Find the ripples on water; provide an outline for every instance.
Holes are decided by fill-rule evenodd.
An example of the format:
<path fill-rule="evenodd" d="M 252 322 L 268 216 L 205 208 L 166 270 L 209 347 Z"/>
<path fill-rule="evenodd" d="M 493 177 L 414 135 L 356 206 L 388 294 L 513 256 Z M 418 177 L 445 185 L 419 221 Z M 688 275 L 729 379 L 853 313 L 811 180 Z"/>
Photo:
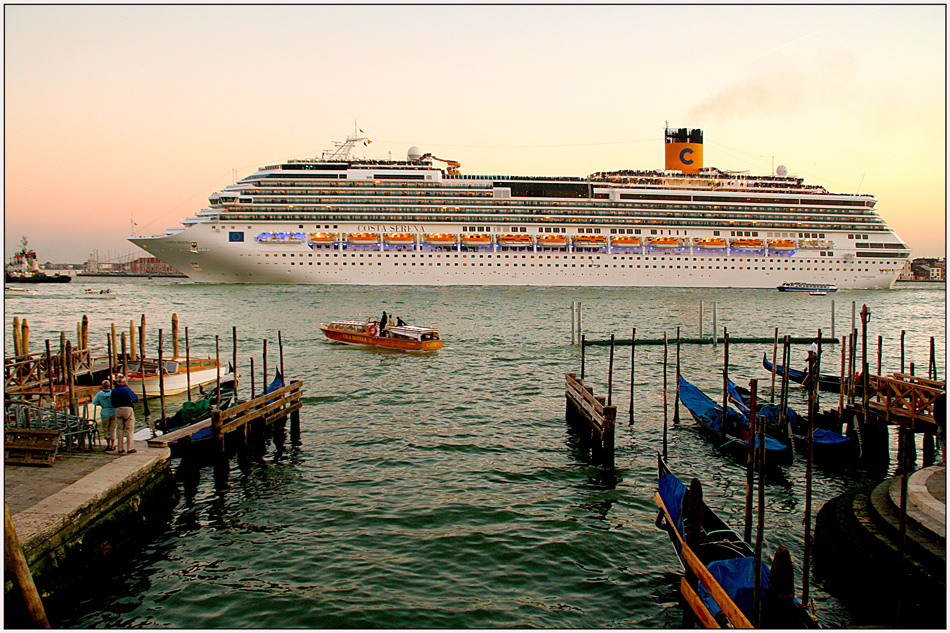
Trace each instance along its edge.
<path fill-rule="evenodd" d="M 7 332 L 13 316 L 27 317 L 34 347 L 72 331 L 83 313 L 90 315 L 91 344 L 104 343 L 110 321 L 121 331 L 147 314 L 149 350 L 155 350 L 159 326 L 169 335 L 172 311 L 189 330 L 192 354 L 213 354 L 215 334 L 220 337 L 222 357 L 231 358 L 232 325 L 238 328 L 238 361 L 246 381 L 252 355 L 261 384 L 262 342 L 268 340 L 268 374 L 279 362 L 277 332 L 281 333 L 287 378 L 305 381 L 301 445 L 276 458 L 272 451 L 244 473 L 233 463 L 228 489 L 216 490 L 208 467 L 196 481 L 181 478 L 183 497 L 166 532 L 122 564 L 120 574 L 70 598 L 58 616 L 62 627 L 267 628 L 308 627 L 544 628 L 679 627 L 678 563 L 664 533 L 654 529 L 655 453 L 661 446 L 663 418 L 663 346 L 636 348 L 634 425 L 629 425 L 630 346 L 615 350 L 613 401 L 619 408 L 614 472 L 584 463 L 564 423 L 564 373 L 580 371 L 580 350 L 570 345 L 570 302 L 581 300 L 585 334 L 591 339 L 628 338 L 634 326 L 640 339 L 699 335 L 699 301 L 706 303 L 705 334 L 712 331 L 712 302 L 718 302 L 718 326 L 736 337 L 772 337 L 775 327 L 792 336 L 831 335 L 831 300 L 836 304 L 836 336 L 850 327 L 852 301 L 871 306 L 871 365 L 875 367 L 877 334 L 884 335 L 884 372 L 899 370 L 899 330 L 907 329 L 906 358 L 924 376 L 929 358 L 929 337 L 936 337 L 939 376 L 945 376 L 945 286 L 911 286 L 888 292 L 841 292 L 821 298 L 764 291 L 726 290 L 211 286 L 153 281 L 94 281 L 81 285 L 113 287 L 121 297 L 105 306 L 69 296 L 80 288 L 40 290 L 57 298 L 8 300 L 6 304 Z M 745 489 L 744 469 L 709 446 L 683 409 L 681 422 L 669 428 L 669 461 L 676 474 L 703 479 L 708 503 L 741 530 Z M 326 344 L 316 324 L 342 317 L 377 316 L 384 309 L 413 323 L 439 326 L 447 343 L 440 353 L 414 354 Z M 785 543 L 800 566 L 803 548 L 804 466 L 800 461 L 767 487 L 766 556 Z M 721 383 L 722 348 L 683 346 L 681 359 L 683 375 L 712 395 Z M 760 358 L 772 345 L 735 345 L 730 348 L 730 376 L 740 385 L 759 377 L 761 391 L 769 386 Z M 827 626 L 850 626 L 861 618 L 822 590 L 821 579 L 812 574 L 818 618 Z M 853 485 L 856 476 L 818 472 L 812 511 Z M 586 348 L 586 381 L 606 396 L 609 347 Z M 671 347 L 668 380 L 672 407 L 675 352 Z M 795 391 L 791 406 L 804 411 L 804 394 Z M 803 365 L 805 346 L 797 346 L 792 366 Z M 182 400 L 169 397 L 169 411 Z"/>

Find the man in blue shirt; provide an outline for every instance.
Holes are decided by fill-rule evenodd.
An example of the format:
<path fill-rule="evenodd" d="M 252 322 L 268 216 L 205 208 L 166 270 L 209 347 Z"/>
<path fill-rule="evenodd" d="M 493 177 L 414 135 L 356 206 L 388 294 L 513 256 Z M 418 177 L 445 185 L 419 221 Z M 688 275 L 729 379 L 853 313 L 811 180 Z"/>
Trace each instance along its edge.
<path fill-rule="evenodd" d="M 119 427 L 118 438 L 118 454 L 131 453 L 137 452 L 133 445 L 134 421 L 134 412 L 132 405 L 140 399 L 127 385 L 127 378 L 122 374 L 117 374 L 114 379 L 116 384 L 110 395 Z"/>

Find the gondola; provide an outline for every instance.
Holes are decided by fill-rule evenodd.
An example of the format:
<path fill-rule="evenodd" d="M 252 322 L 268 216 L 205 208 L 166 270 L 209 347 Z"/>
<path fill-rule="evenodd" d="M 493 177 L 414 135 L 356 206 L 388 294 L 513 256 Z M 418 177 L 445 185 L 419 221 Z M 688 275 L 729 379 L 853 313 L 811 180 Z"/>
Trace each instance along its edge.
<path fill-rule="evenodd" d="M 725 421 L 723 421 L 722 406 L 716 403 L 684 378 L 680 375 L 679 382 L 680 400 L 699 425 L 701 430 L 721 447 L 743 462 L 747 459 L 750 433 L 748 419 L 731 407 L 727 407 Z M 786 432 L 778 429 L 767 429 L 767 433 L 771 433 L 773 437 L 766 437 L 765 444 L 767 466 L 790 466 L 793 461 L 793 451 Z"/>
<path fill-rule="evenodd" d="M 657 527 L 667 532 L 684 570 L 690 567 L 684 548 L 688 532 L 692 532 L 695 515 L 699 517 L 698 547 L 690 548 L 701 564 L 731 598 L 731 604 L 719 604 L 699 573 L 695 593 L 685 581 L 681 586 L 688 603 L 705 626 L 741 626 L 745 625 L 729 615 L 734 604 L 750 623 L 754 623 L 754 581 L 755 557 L 753 548 L 713 512 L 703 501 L 699 480 L 693 479 L 689 489 L 673 473 L 658 454 L 658 491 L 655 498 L 660 509 L 656 522 Z M 817 620 L 794 596 L 794 583 L 791 559 L 786 548 L 778 547 L 770 568 L 763 559 L 761 566 L 761 585 L 762 615 L 761 628 L 819 628 Z M 689 499 L 692 494 L 700 498 L 700 512 L 690 513 Z"/>
<path fill-rule="evenodd" d="M 852 438 L 842 434 L 831 428 L 827 428 L 820 418 L 816 423 L 813 433 L 814 458 L 816 462 L 826 467 L 847 465 L 858 456 L 858 445 Z M 785 419 L 790 430 L 794 447 L 801 453 L 805 453 L 807 449 L 808 430 L 809 420 L 790 407 L 786 407 Z M 749 391 L 730 381 L 726 384 L 730 400 L 743 415 L 748 419 L 751 412 L 748 406 L 749 400 Z M 757 417 L 765 418 L 767 425 L 778 427 L 780 405 L 766 404 L 757 407 Z"/>
<path fill-rule="evenodd" d="M 841 393 L 841 377 L 828 374 L 820 374 L 818 385 L 820 390 L 830 392 L 837 393 Z M 788 370 L 789 380 L 798 384 L 804 384 L 808 373 L 790 368 Z M 763 352 L 763 367 L 771 373 L 773 364 L 768 361 L 767 354 Z M 776 365 L 776 376 L 782 376 L 784 372 L 784 366 Z M 857 394 L 860 390 L 860 383 L 855 385 Z M 846 377 L 845 382 L 845 387 L 847 390 L 848 385 Z"/>

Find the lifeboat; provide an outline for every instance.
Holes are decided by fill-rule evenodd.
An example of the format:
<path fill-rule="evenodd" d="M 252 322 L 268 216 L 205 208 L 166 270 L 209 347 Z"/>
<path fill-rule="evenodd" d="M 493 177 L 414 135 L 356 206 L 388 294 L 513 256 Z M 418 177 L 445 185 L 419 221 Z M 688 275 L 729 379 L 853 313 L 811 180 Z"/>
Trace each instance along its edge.
<path fill-rule="evenodd" d="M 783 252 L 792 251 L 796 250 L 796 242 L 792 240 L 780 239 L 768 241 L 768 247 L 770 251 Z"/>
<path fill-rule="evenodd" d="M 532 240 L 530 236 L 517 234 L 502 234 L 497 239 L 499 246 L 513 247 L 526 246 L 532 246 Z"/>
<path fill-rule="evenodd" d="M 454 246 L 456 242 L 456 236 L 452 234 L 436 233 L 427 235 L 426 243 L 432 246 Z"/>
<path fill-rule="evenodd" d="M 667 250 L 680 248 L 680 244 L 678 239 L 670 237 L 658 237 L 651 239 L 649 245 L 651 249 L 662 249 Z"/>
<path fill-rule="evenodd" d="M 606 245 L 606 238 L 601 236 L 583 235 L 578 235 L 573 238 L 574 247 L 583 248 L 598 248 Z"/>
<path fill-rule="evenodd" d="M 361 246 L 378 244 L 379 238 L 377 234 L 369 233 L 350 233 L 348 239 L 348 243 L 351 245 Z"/>
<path fill-rule="evenodd" d="M 548 234 L 539 236 L 537 240 L 538 246 L 553 248 L 564 248 L 567 244 L 567 239 L 565 236 Z"/>
<path fill-rule="evenodd" d="M 724 250 L 727 246 L 726 240 L 719 238 L 697 238 L 692 241 L 695 247 L 708 250 Z"/>
<path fill-rule="evenodd" d="M 408 233 L 391 233 L 386 235 L 385 240 L 386 244 L 394 246 L 409 246 L 415 244 L 415 240 L 413 235 Z"/>
<path fill-rule="evenodd" d="M 482 247 L 491 245 L 491 236 L 484 234 L 466 234 L 462 236 L 461 241 L 462 245 L 468 247 Z"/>
<path fill-rule="evenodd" d="M 765 246 L 762 240 L 756 239 L 736 239 L 731 241 L 731 250 L 744 251 L 756 251 L 760 250 Z"/>
<path fill-rule="evenodd" d="M 333 242 L 334 236 L 328 233 L 310 233 L 308 236 L 309 241 L 313 244 L 330 244 Z"/>
<path fill-rule="evenodd" d="M 632 236 L 619 236 L 611 238 L 611 242 L 612 246 L 618 248 L 638 248 L 641 244 L 640 238 Z"/>

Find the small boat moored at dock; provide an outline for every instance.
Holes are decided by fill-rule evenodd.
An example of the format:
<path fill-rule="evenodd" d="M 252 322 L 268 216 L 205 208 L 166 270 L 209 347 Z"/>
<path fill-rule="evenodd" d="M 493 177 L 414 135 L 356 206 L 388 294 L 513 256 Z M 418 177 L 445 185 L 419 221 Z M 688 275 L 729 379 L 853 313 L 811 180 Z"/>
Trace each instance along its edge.
<path fill-rule="evenodd" d="M 378 321 L 341 320 L 318 325 L 328 340 L 353 345 L 376 346 L 409 351 L 434 351 L 442 348 L 443 344 L 438 329 L 408 325 L 388 326 L 381 332 Z"/>
<path fill-rule="evenodd" d="M 214 358 L 191 358 L 187 364 L 185 358 L 180 358 L 163 359 L 164 370 L 160 382 L 157 359 L 151 358 L 128 361 L 128 385 L 137 395 L 142 396 L 143 370 L 144 364 L 144 373 L 145 395 L 150 398 L 160 396 L 160 387 L 166 396 L 187 392 L 189 381 L 192 388 L 212 382 L 225 374 Z"/>

